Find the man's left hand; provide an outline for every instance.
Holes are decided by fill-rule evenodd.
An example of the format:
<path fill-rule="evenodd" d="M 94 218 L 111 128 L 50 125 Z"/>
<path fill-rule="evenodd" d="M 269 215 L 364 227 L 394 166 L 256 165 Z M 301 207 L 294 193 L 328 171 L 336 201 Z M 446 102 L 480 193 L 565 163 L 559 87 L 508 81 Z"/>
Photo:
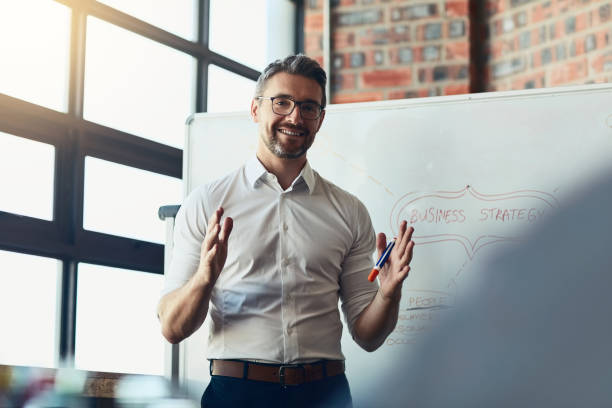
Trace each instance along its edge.
<path fill-rule="evenodd" d="M 403 282 L 409 274 L 410 269 L 409 265 L 413 256 L 413 249 L 415 244 L 412 240 L 412 236 L 414 228 L 407 228 L 407 223 L 405 220 L 401 222 L 398 236 L 396 238 L 396 242 L 384 266 L 379 273 L 380 293 L 385 300 L 394 300 L 399 299 Z M 384 251 L 387 244 L 387 240 L 384 233 L 378 233 L 377 240 L 378 258 Z"/>

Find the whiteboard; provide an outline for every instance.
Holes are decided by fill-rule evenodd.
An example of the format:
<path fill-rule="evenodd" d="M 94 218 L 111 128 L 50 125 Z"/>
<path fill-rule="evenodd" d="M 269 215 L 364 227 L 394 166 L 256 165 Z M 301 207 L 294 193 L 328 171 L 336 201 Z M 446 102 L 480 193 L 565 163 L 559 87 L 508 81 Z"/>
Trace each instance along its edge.
<path fill-rule="evenodd" d="M 591 85 L 587 86 L 454 96 L 329 106 L 322 126 L 308 155 L 311 166 L 324 177 L 360 198 L 368 209 L 376 232 L 384 232 L 390 237 L 396 235 L 399 221 L 406 218 L 415 229 L 415 252 L 411 272 L 404 285 L 398 325 L 382 347 L 374 353 L 363 352 L 344 331 L 342 345 L 347 361 L 347 373 L 356 408 L 369 392 L 368 383 L 373 376 L 384 378 L 386 368 L 393 364 L 406 365 L 406 375 L 419 375 L 409 371 L 410 351 L 436 321 L 468 295 L 479 266 L 494 254 L 520 241 L 529 230 L 548 217 L 571 192 L 612 163 L 612 85 Z M 256 152 L 257 126 L 251 120 L 248 112 L 222 114 L 196 114 L 188 119 L 184 160 L 184 194 L 188 193 L 201 184 L 221 177 L 240 166 Z M 205 335 L 197 335 L 186 344 L 185 376 L 206 383 L 208 376 L 205 354 Z"/>

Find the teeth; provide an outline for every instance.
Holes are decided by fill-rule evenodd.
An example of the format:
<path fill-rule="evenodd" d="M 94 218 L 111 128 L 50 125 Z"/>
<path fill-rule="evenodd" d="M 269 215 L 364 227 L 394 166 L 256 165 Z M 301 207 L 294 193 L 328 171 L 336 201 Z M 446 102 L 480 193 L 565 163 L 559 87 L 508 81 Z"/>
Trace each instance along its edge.
<path fill-rule="evenodd" d="M 279 129 L 280 132 L 291 136 L 302 136 L 303 134 L 303 132 L 291 131 L 284 129 Z"/>

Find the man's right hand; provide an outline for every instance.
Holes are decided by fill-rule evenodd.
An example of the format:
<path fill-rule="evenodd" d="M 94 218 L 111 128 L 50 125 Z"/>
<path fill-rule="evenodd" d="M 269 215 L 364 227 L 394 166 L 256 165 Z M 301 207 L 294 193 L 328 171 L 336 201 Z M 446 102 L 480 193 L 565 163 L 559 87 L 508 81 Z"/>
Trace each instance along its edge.
<path fill-rule="evenodd" d="M 233 220 L 227 217 L 221 226 L 220 221 L 224 211 L 220 207 L 211 217 L 208 224 L 205 238 L 201 247 L 200 263 L 196 272 L 186 284 L 162 297 L 158 306 L 158 316 L 161 322 L 162 333 L 169 342 L 174 344 L 178 343 L 189 336 L 199 328 L 205 320 L 212 290 L 217 279 L 222 270 L 226 260 L 228 247 L 228 241 L 233 225 Z"/>
<path fill-rule="evenodd" d="M 200 262 L 194 278 L 198 280 L 201 285 L 208 286 L 214 286 L 215 283 L 224 266 L 227 256 L 228 246 L 228 242 L 233 226 L 233 221 L 231 217 L 226 217 L 222 226 L 220 222 L 224 211 L 222 207 L 219 207 L 209 220 L 207 228 L 206 235 L 201 247 Z"/>

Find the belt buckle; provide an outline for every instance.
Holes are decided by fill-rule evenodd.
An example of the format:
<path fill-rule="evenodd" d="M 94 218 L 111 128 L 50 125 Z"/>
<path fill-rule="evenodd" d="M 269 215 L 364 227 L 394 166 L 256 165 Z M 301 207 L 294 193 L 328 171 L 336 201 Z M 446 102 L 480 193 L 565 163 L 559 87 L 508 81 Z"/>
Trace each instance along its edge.
<path fill-rule="evenodd" d="M 305 368 L 303 365 L 296 364 L 292 365 L 281 365 L 279 368 L 279 381 L 282 387 L 287 387 L 287 384 L 285 384 L 285 379 L 286 373 L 285 375 L 285 370 L 289 368 L 299 368 L 303 371 L 304 377 L 304 382 L 306 378 L 306 375 Z M 295 385 L 300 385 L 298 384 L 292 384 Z"/>

